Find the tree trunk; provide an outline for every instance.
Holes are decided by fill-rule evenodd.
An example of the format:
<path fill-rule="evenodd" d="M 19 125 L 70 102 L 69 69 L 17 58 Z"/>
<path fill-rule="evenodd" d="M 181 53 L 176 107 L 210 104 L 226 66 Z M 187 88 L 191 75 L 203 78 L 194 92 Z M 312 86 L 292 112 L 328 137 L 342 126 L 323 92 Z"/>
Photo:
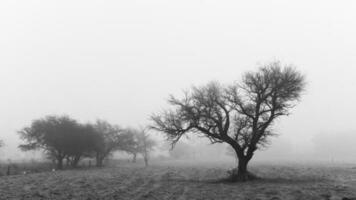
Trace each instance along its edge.
<path fill-rule="evenodd" d="M 69 168 L 71 162 L 70 161 L 70 157 L 66 157 L 66 167 Z"/>
<path fill-rule="evenodd" d="M 136 163 L 136 162 L 137 158 L 136 160 L 137 154 L 135 153 L 134 152 L 132 162 L 135 163 Z"/>
<path fill-rule="evenodd" d="M 236 177 L 236 181 L 246 181 L 250 179 L 248 170 L 247 169 L 248 162 L 247 159 L 243 158 L 240 158 L 238 162 L 237 173 L 235 179 Z"/>
<path fill-rule="evenodd" d="M 148 152 L 145 150 L 143 154 L 142 153 L 144 160 L 146 168 L 148 165 Z"/>
<path fill-rule="evenodd" d="M 96 166 L 98 167 L 102 167 L 103 165 L 103 161 L 105 157 L 105 156 L 100 153 L 97 153 L 96 156 Z"/>
<path fill-rule="evenodd" d="M 236 169 L 232 170 L 231 177 L 230 175 L 230 180 L 234 182 L 243 182 L 256 179 L 258 178 L 253 174 L 248 171 L 248 164 L 250 160 L 250 158 L 246 156 L 239 154 L 241 155 L 237 155 L 238 161 L 238 165 Z"/>
<path fill-rule="evenodd" d="M 103 165 L 103 160 L 105 160 L 101 157 L 98 157 L 96 160 L 96 166 L 98 167 L 102 167 Z"/>
<path fill-rule="evenodd" d="M 57 168 L 58 170 L 62 170 L 63 168 L 63 158 L 59 157 L 57 159 Z"/>
<path fill-rule="evenodd" d="M 78 166 L 78 164 L 80 160 L 81 156 L 80 155 L 76 155 L 73 159 L 71 165 L 73 168 L 79 167 Z"/>
<path fill-rule="evenodd" d="M 144 158 L 145 165 L 147 168 L 148 164 L 148 159 L 146 155 Z"/>

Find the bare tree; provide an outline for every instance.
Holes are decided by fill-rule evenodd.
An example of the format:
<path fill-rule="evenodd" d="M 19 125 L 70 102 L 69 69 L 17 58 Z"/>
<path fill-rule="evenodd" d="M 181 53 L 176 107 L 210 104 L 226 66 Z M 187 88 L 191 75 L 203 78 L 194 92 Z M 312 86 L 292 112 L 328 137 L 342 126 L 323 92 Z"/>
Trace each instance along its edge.
<path fill-rule="evenodd" d="M 141 130 L 138 135 L 138 140 L 141 152 L 140 152 L 144 158 L 145 166 L 148 166 L 148 164 L 150 153 L 155 145 L 156 145 L 156 142 L 152 139 L 149 136 L 146 129 L 141 128 Z"/>
<path fill-rule="evenodd" d="M 134 142 L 127 146 L 124 150 L 125 151 L 133 155 L 133 159 L 132 162 L 136 162 L 137 155 L 141 154 L 143 157 L 145 164 L 145 166 L 148 166 L 148 162 L 150 153 L 156 144 L 154 140 L 150 138 L 148 133 L 146 129 L 145 128 L 141 128 L 140 130 L 132 128 L 128 128 L 127 130 L 126 128 L 126 132 L 132 135 L 134 139 L 133 140 Z"/>
<path fill-rule="evenodd" d="M 271 126 L 276 119 L 282 116 L 289 114 L 289 110 L 293 107 L 300 98 L 302 92 L 305 86 L 305 79 L 303 75 L 292 67 L 288 66 L 282 67 L 279 62 L 273 62 L 261 67 L 258 71 L 245 73 L 240 84 L 236 83 L 228 86 L 223 86 L 216 82 L 212 82 L 202 87 L 193 87 L 191 91 L 187 91 L 182 99 L 178 99 L 172 96 L 169 100 L 170 104 L 176 108 L 173 110 L 167 110 L 160 114 L 156 114 L 151 117 L 153 122 L 152 128 L 159 131 L 166 133 L 167 139 L 171 141 L 173 146 L 184 135 L 188 133 L 199 134 L 209 138 L 212 143 L 228 143 L 234 150 L 238 160 L 238 165 L 231 177 L 231 181 L 245 181 L 257 178 L 247 170 L 248 163 L 252 158 L 255 152 L 258 148 L 267 144 L 269 136 L 274 135 L 272 131 Z"/>
<path fill-rule="evenodd" d="M 140 150 L 141 146 L 139 144 L 138 137 L 139 131 L 133 128 L 128 128 L 124 131 L 128 134 L 133 138 L 133 141 L 130 146 L 129 144 L 125 150 L 127 153 L 132 155 L 132 162 L 135 163 L 136 163 L 137 159 L 137 155 L 140 153 L 141 149 Z"/>

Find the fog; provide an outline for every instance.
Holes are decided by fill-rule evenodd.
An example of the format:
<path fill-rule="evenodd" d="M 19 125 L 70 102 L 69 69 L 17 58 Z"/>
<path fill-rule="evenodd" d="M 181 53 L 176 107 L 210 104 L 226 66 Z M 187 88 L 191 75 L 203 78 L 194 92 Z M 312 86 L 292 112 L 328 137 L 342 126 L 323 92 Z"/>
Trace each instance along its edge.
<path fill-rule="evenodd" d="M 20 152 L 17 147 L 20 142 L 17 131 L 30 124 L 32 120 L 51 114 L 66 114 L 82 122 L 104 119 L 124 127 L 150 124 L 149 116 L 167 107 L 168 94 L 181 95 L 183 90 L 193 85 L 200 85 L 212 80 L 228 83 L 239 80 L 244 72 L 255 69 L 261 64 L 277 59 L 286 64 L 293 64 L 306 75 L 308 85 L 301 101 L 292 111 L 291 115 L 278 120 L 273 129 L 279 136 L 271 139 L 270 147 L 256 153 L 256 160 L 319 160 L 356 162 L 355 142 L 356 138 L 355 118 L 356 86 L 356 20 L 356 1 L 302 1 L 289 2 L 281 0 L 256 2 L 252 1 L 183 0 L 179 1 L 156 0 L 118 1 L 93 1 L 89 0 L 67 1 L 39 1 L 1 1 L 0 6 L 0 137 L 6 145 L 0 150 L 0 159 L 17 159 L 28 158 L 36 154 Z M 225 146 L 219 148 L 193 137 L 189 142 L 217 152 L 217 156 L 225 155 Z M 160 134 L 153 133 L 155 138 L 162 140 Z"/>

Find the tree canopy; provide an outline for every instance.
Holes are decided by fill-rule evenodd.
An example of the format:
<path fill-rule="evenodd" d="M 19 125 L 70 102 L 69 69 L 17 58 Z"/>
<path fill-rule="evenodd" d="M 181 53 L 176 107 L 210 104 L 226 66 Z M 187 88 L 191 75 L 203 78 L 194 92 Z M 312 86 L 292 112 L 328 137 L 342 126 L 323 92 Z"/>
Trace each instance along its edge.
<path fill-rule="evenodd" d="M 95 124 L 93 124 L 93 126 L 97 135 L 96 146 L 95 144 L 96 162 L 97 166 L 102 166 L 103 164 L 103 160 L 114 151 L 119 150 L 126 151 L 136 144 L 134 144 L 134 136 L 126 132 L 118 126 L 117 125 L 113 125 L 105 121 L 101 120 L 97 120 Z"/>
<path fill-rule="evenodd" d="M 57 163 L 57 168 L 62 169 L 63 167 L 63 159 L 66 158 L 70 161 L 72 166 L 76 166 L 79 160 L 86 152 L 90 151 L 95 142 L 93 129 L 88 125 L 81 125 L 75 120 L 67 116 L 47 116 L 46 118 L 34 120 L 30 126 L 26 127 L 19 131 L 20 137 L 26 142 L 18 147 L 24 151 L 40 149 L 44 150 L 48 157 L 55 159 Z"/>
<path fill-rule="evenodd" d="M 154 114 L 151 118 L 153 122 L 152 128 L 161 132 L 164 132 L 168 139 L 174 144 L 184 135 L 189 133 L 202 135 L 210 139 L 211 143 L 226 143 L 232 146 L 238 158 L 239 162 L 236 172 L 232 177 L 233 180 L 240 181 L 245 181 L 255 177 L 247 171 L 247 165 L 258 148 L 267 144 L 269 136 L 273 136 L 272 125 L 276 119 L 282 116 L 288 115 L 291 108 L 295 106 L 298 101 L 305 86 L 305 79 L 303 75 L 294 68 L 290 66 L 282 67 L 281 62 L 273 62 L 260 67 L 257 71 L 244 73 L 241 82 L 237 82 L 229 85 L 223 85 L 217 82 L 211 82 L 206 85 L 199 87 L 192 87 L 192 89 L 185 92 L 183 98 L 178 98 L 171 96 L 168 102 L 172 105 L 174 109 L 169 109 L 159 114 Z"/>
<path fill-rule="evenodd" d="M 134 144 L 133 136 L 123 131 L 117 125 L 113 125 L 103 120 L 99 120 L 94 124 L 89 123 L 85 124 L 78 123 L 77 121 L 67 116 L 48 116 L 42 119 L 38 119 L 33 121 L 30 126 L 26 127 L 18 132 L 25 143 L 19 146 L 24 151 L 40 149 L 44 151 L 49 158 L 56 161 L 58 170 L 63 168 L 63 160 L 67 159 L 67 164 L 73 167 L 77 166 L 82 157 L 95 157 L 97 166 L 102 166 L 104 159 L 114 151 L 119 150 L 126 150 Z"/>

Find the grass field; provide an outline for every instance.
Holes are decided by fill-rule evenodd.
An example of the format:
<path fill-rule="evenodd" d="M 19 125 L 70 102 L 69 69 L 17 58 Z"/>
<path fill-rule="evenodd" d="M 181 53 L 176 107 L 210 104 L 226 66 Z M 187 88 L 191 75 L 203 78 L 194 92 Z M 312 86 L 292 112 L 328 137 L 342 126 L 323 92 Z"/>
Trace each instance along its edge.
<path fill-rule="evenodd" d="M 305 200 L 329 199 L 333 200 L 346 198 L 351 199 L 356 198 L 356 169 L 349 166 L 286 165 L 255 164 L 251 166 L 251 171 L 263 178 L 259 180 L 246 183 L 227 183 L 219 181 L 227 175 L 227 166 L 223 164 L 214 164 L 204 163 L 192 165 L 181 162 L 169 163 L 154 163 L 149 167 L 145 168 L 138 164 L 135 165 L 124 163 L 114 167 L 97 169 L 72 170 L 0 177 L 0 199 L 81 199 L 85 200 L 92 199 L 126 199 L 130 200 L 141 199 L 174 199 L 178 200 L 189 199 L 219 199 L 284 200 L 296 199 Z"/>
<path fill-rule="evenodd" d="M 18 175 L 26 173 L 36 173 L 50 171 L 55 167 L 52 163 L 46 162 L 17 162 L 15 163 L 0 163 L 0 179 L 2 175 L 3 176 L 7 175 L 8 173 L 11 175 Z"/>

